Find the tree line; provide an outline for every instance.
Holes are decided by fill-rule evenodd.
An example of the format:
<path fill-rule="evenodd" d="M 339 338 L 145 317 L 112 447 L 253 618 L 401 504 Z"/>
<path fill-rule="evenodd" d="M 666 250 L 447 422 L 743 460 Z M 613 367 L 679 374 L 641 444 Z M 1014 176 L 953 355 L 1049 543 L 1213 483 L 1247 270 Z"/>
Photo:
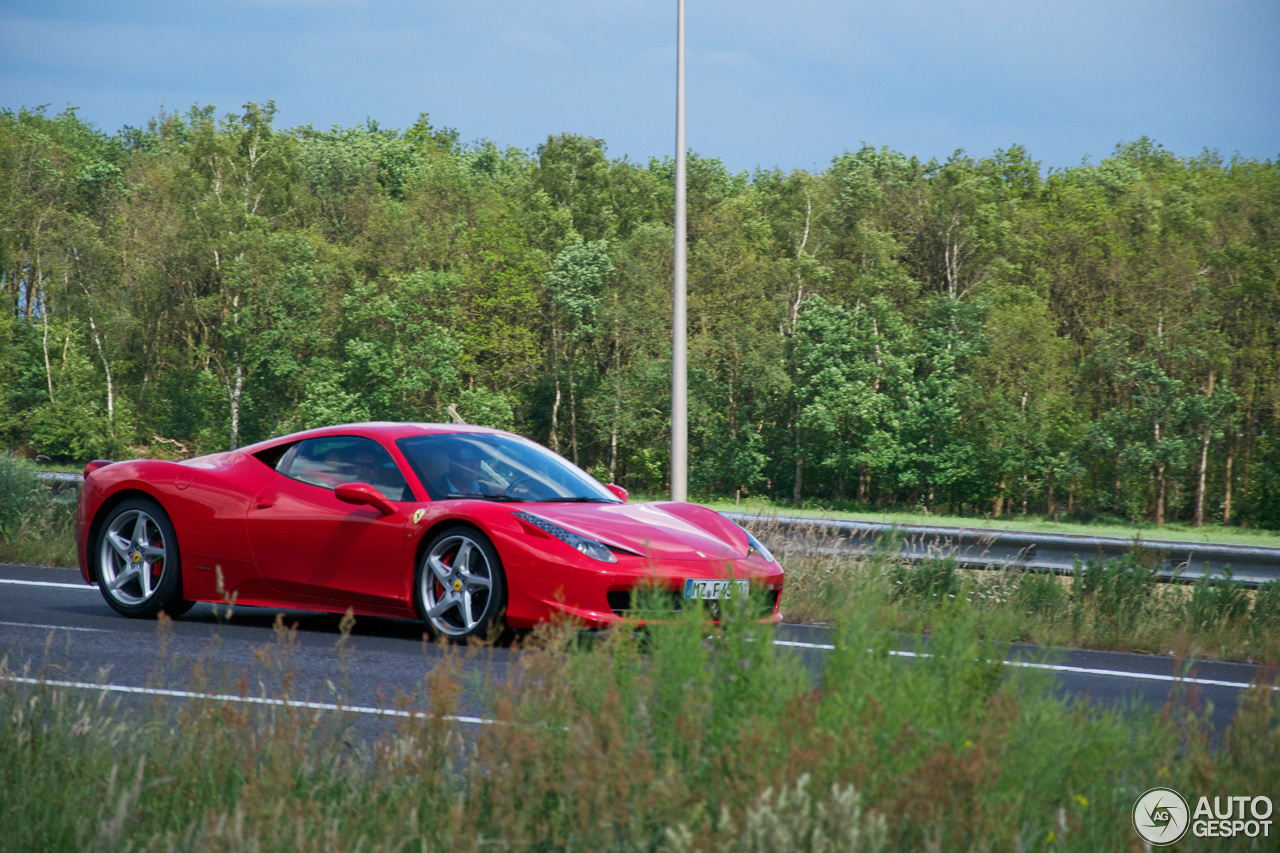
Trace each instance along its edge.
<path fill-rule="evenodd" d="M 423 114 L 411 128 L 276 128 L 272 102 L 221 116 L 209 105 L 106 134 L 69 111 L 0 110 L 0 444 L 70 462 L 140 453 L 175 457 L 226 449 L 308 426 L 369 419 L 442 421 L 451 405 L 469 421 L 514 429 L 550 446 L 604 479 L 646 492 L 665 491 L 668 466 L 674 161 L 610 159 L 603 140 L 565 133 L 530 151 L 461 139 Z M 690 489 L 696 494 L 765 495 L 784 501 L 907 507 L 981 514 L 1040 513 L 1280 527 L 1280 171 L 1272 161 L 1177 156 L 1146 138 L 1123 144 L 1101 162 L 1045 171 L 1018 145 L 977 159 L 960 150 L 942 163 L 867 145 L 836 155 L 825 170 L 730 172 L 718 159 L 691 154 L 688 163 Z"/>

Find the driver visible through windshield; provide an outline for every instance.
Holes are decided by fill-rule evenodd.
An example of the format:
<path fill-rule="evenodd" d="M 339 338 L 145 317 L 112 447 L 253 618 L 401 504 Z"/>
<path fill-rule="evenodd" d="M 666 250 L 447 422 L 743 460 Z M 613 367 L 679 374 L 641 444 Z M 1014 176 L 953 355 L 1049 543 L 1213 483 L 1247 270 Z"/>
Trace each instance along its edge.
<path fill-rule="evenodd" d="M 565 459 L 534 443 L 512 436 L 487 433 L 446 433 L 401 438 L 396 443 L 433 500 L 472 498 L 501 501 L 544 502 L 587 502 L 618 503 L 618 499 L 589 475 Z"/>

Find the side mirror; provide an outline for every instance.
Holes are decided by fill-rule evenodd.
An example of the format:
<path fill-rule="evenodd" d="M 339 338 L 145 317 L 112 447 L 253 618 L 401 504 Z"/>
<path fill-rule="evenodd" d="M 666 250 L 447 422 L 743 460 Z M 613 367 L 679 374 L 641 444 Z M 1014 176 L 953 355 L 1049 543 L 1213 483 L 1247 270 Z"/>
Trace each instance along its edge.
<path fill-rule="evenodd" d="M 377 489 L 370 484 L 359 482 L 339 484 L 335 490 L 335 496 L 340 500 L 347 503 L 359 505 L 367 505 L 375 508 L 383 515 L 393 515 L 396 511 Z"/>
<path fill-rule="evenodd" d="M 624 503 L 628 502 L 628 494 L 627 490 L 620 486 L 615 484 L 608 484 L 606 487 L 614 496 Z"/>

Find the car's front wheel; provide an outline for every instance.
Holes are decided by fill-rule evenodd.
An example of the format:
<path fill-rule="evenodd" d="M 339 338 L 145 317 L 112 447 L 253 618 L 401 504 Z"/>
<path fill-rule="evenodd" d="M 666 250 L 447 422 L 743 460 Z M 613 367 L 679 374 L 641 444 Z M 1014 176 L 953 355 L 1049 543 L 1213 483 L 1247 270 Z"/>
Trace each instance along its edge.
<path fill-rule="evenodd" d="M 101 525 L 96 550 L 98 583 L 105 600 L 115 611 L 130 617 L 151 618 L 163 610 L 172 616 L 180 615 L 192 606 L 181 597 L 181 568 L 176 532 L 167 514 L 159 504 L 149 498 L 131 498 L 113 508 Z"/>
<path fill-rule="evenodd" d="M 433 633 L 457 641 L 486 636 L 500 624 L 506 597 L 505 575 L 497 551 L 487 537 L 471 527 L 455 526 L 443 530 L 432 539 L 425 551 L 416 573 L 415 602 L 420 614 Z"/>

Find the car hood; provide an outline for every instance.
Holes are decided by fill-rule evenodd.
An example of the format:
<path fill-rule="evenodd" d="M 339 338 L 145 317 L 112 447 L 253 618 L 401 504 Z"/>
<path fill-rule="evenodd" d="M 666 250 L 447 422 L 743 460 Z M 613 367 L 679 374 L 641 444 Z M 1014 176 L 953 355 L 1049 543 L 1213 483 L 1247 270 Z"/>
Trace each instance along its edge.
<path fill-rule="evenodd" d="M 741 559 L 747 556 L 749 542 L 743 529 L 713 511 L 697 505 L 678 503 L 598 504 L 550 503 L 525 505 L 521 510 L 541 517 L 610 546 L 655 559 L 670 560 Z"/>

